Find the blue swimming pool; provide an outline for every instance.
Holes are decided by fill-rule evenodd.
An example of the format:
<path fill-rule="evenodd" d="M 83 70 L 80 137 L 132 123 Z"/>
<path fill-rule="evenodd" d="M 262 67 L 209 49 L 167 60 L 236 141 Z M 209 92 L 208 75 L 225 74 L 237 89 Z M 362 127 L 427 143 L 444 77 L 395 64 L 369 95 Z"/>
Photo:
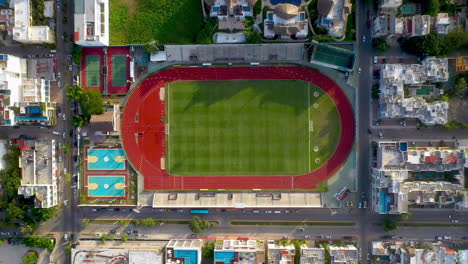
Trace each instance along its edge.
<path fill-rule="evenodd" d="M 125 176 L 88 176 L 88 180 L 87 184 L 88 188 L 88 197 L 125 197 L 125 186 L 118 186 L 121 185 L 125 185 Z"/>
<path fill-rule="evenodd" d="M 197 251 L 193 250 L 175 250 L 174 255 L 177 258 L 185 258 L 185 264 L 194 264 L 198 263 L 198 256 Z"/>
<path fill-rule="evenodd" d="M 283 4 L 292 4 L 298 6 L 300 6 L 301 2 L 301 0 L 270 0 L 270 1 L 272 5 Z"/>
<path fill-rule="evenodd" d="M 104 149 L 88 149 L 88 155 L 87 160 L 88 170 L 125 170 L 126 168 L 125 157 L 123 149 Z"/>
<path fill-rule="evenodd" d="M 41 107 L 39 106 L 32 106 L 27 108 L 27 112 L 31 114 L 40 114 L 41 112 Z"/>
<path fill-rule="evenodd" d="M 214 256 L 215 260 L 215 264 L 217 262 L 221 262 L 229 264 L 230 263 L 232 263 L 232 261 L 235 257 L 235 252 L 231 251 L 225 251 L 227 252 L 222 251 L 224 252 L 215 252 Z"/>

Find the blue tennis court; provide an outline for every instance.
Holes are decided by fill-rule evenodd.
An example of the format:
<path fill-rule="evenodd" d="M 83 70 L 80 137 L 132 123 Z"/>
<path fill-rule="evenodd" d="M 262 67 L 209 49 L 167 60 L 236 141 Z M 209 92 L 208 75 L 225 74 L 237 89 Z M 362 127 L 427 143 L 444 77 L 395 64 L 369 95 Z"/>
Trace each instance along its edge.
<path fill-rule="evenodd" d="M 87 188 L 88 190 L 88 197 L 98 198 L 101 197 L 109 198 L 116 197 L 125 197 L 125 176 L 88 176 Z"/>
<path fill-rule="evenodd" d="M 177 258 L 184 258 L 185 260 L 184 264 L 194 264 L 198 263 L 198 255 L 196 250 L 175 250 L 174 252 L 174 256 Z"/>
<path fill-rule="evenodd" d="M 87 154 L 87 162 L 88 170 L 125 170 L 126 168 L 125 157 L 123 149 L 113 148 L 115 149 L 99 148 L 94 149 L 88 149 Z"/>

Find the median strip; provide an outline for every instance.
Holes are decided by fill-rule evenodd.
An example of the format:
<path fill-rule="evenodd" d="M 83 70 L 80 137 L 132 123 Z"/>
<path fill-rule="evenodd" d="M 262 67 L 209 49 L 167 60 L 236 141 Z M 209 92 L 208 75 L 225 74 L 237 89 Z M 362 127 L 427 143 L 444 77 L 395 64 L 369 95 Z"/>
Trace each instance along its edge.
<path fill-rule="evenodd" d="M 415 222 L 402 222 L 398 223 L 399 226 L 412 227 L 468 227 L 468 223 L 433 223 Z"/>
<path fill-rule="evenodd" d="M 318 221 L 308 222 L 298 221 L 294 222 L 288 221 L 289 222 L 279 221 L 231 221 L 232 226 L 233 225 L 262 225 L 283 226 L 354 226 L 356 222 L 322 222 Z"/>

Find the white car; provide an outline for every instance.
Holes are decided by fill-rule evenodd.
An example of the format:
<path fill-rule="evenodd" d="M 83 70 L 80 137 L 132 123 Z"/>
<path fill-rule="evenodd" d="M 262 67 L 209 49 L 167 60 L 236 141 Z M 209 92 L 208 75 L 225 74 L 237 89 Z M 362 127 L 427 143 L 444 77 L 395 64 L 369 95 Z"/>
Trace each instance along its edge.
<path fill-rule="evenodd" d="M 379 131 L 378 134 L 379 138 L 382 139 L 383 139 L 383 135 L 382 131 Z"/>
<path fill-rule="evenodd" d="M 69 71 L 72 72 L 73 71 L 73 67 L 70 63 L 69 67 Z"/>
<path fill-rule="evenodd" d="M 67 120 L 66 119 L 66 114 L 64 113 L 63 112 L 62 117 L 63 121 Z"/>
<path fill-rule="evenodd" d="M 366 40 L 365 36 L 363 34 L 362 39 L 362 41 L 365 42 Z"/>
<path fill-rule="evenodd" d="M 376 64 L 377 64 L 378 60 L 377 56 L 374 56 L 373 59 L 373 63 Z"/>

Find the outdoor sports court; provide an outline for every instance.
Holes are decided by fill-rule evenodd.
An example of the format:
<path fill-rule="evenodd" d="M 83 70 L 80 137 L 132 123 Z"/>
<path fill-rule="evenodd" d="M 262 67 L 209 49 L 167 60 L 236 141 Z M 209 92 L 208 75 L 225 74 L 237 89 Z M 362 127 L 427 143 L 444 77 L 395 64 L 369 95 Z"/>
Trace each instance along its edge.
<path fill-rule="evenodd" d="M 99 89 L 99 91 L 105 95 L 118 94 L 127 94 L 130 88 L 131 83 L 127 81 L 130 80 L 130 63 L 131 65 L 130 51 L 129 47 L 83 47 L 82 50 L 83 56 L 82 61 L 81 76 L 82 84 L 85 89 Z"/>
<path fill-rule="evenodd" d="M 319 88 L 307 82 L 296 80 L 257 80 L 255 81 L 182 81 L 167 83 L 166 88 L 166 105 L 167 111 L 166 126 L 167 150 L 166 161 L 168 173 L 174 175 L 286 175 L 298 175 L 310 172 L 324 164 L 334 151 L 338 142 L 340 126 L 338 113 L 331 99 Z M 328 113 L 328 118 L 339 122 L 328 122 L 321 113 Z M 332 146 L 322 146 L 324 142 Z M 325 100 L 316 99 L 323 96 Z"/>
<path fill-rule="evenodd" d="M 281 66 L 277 67 L 225 67 L 173 68 L 162 71 L 146 79 L 128 97 L 122 119 L 122 140 L 127 157 L 135 169 L 144 175 L 144 189 L 150 189 L 258 189 L 314 189 L 318 184 L 334 175 L 346 161 L 354 143 L 354 112 L 346 96 L 339 86 L 326 76 L 318 72 L 308 68 L 294 66 Z M 316 87 L 318 94 L 314 102 L 308 104 L 308 109 L 318 111 L 313 116 L 318 117 L 322 120 L 327 120 L 330 109 L 336 109 L 339 117 L 336 124 L 330 124 L 338 128 L 334 146 L 329 158 L 312 171 L 296 174 L 272 174 L 266 175 L 242 174 L 239 170 L 237 175 L 204 174 L 176 175 L 170 173 L 180 165 L 170 160 L 172 156 L 171 151 L 172 142 L 173 128 L 171 110 L 166 114 L 166 108 L 171 109 L 172 99 L 170 89 L 173 81 L 234 81 L 239 82 L 246 81 L 259 80 L 298 80 L 310 83 L 310 87 Z M 328 132 L 321 132 L 310 139 L 300 136 L 305 145 L 313 138 L 330 137 Z M 235 106 L 240 107 L 239 101 L 235 104 L 235 96 L 243 93 L 227 96 L 225 92 L 223 101 L 234 100 L 231 107 Z M 325 102 L 323 98 L 330 98 L 335 108 L 320 108 Z M 257 99 L 256 106 L 271 108 L 273 104 Z M 205 100 L 201 98 L 196 98 L 195 103 L 205 107 L 215 104 L 209 101 L 204 104 L 199 102 Z M 198 119 L 203 120 L 203 115 L 197 114 L 193 119 L 188 118 L 184 121 L 196 123 Z M 316 152 L 313 147 L 309 153 L 319 155 L 324 149 L 319 146 Z M 278 122 L 276 129 L 287 129 L 284 123 Z M 219 119 L 211 120 L 208 116 L 207 122 L 219 123 Z M 272 155 L 282 155 L 281 151 L 271 151 Z M 285 109 L 283 103 L 273 106 Z M 247 107 L 251 103 L 243 98 Z M 231 168 L 237 169 L 238 164 L 233 164 Z M 247 133 L 241 128 L 237 133 Z M 263 154 L 265 161 L 271 157 Z M 234 120 L 243 116 L 249 116 L 239 114 Z M 225 113 L 235 113 L 228 109 Z M 231 116 L 225 116 L 225 120 L 229 120 Z M 264 140 L 257 136 L 256 141 Z M 315 98 L 315 91 L 310 98 Z M 250 172 L 255 167 L 249 167 Z M 187 143 L 182 140 L 179 144 Z M 238 111 L 245 110 L 238 107 Z M 225 84 L 218 88 L 223 89 Z M 201 153 L 207 157 L 212 156 Z M 178 163 L 187 161 L 183 159 Z M 183 125 L 190 127 L 188 123 Z M 191 107 L 185 110 L 190 111 Z M 272 145 L 268 143 L 263 145 Z"/>
<path fill-rule="evenodd" d="M 87 55 L 89 56 L 85 56 L 86 66 L 86 82 L 87 86 L 93 87 L 97 87 L 101 86 L 100 77 L 100 68 L 101 70 L 100 61 L 100 56 L 96 55 Z"/>
<path fill-rule="evenodd" d="M 125 161 L 126 161 L 125 155 L 123 149 L 101 148 L 92 148 L 94 149 L 89 148 L 87 151 L 87 164 L 88 170 L 126 170 L 126 165 Z"/>
<path fill-rule="evenodd" d="M 124 55 L 114 55 L 111 57 L 112 63 L 112 86 L 126 86 L 127 82 L 127 74 L 126 56 Z"/>
<path fill-rule="evenodd" d="M 112 176 L 96 175 L 92 176 L 90 174 L 87 178 L 87 183 L 88 197 L 93 198 L 121 198 L 127 196 L 125 191 L 126 187 L 126 175 L 119 176 L 119 175 Z"/>

